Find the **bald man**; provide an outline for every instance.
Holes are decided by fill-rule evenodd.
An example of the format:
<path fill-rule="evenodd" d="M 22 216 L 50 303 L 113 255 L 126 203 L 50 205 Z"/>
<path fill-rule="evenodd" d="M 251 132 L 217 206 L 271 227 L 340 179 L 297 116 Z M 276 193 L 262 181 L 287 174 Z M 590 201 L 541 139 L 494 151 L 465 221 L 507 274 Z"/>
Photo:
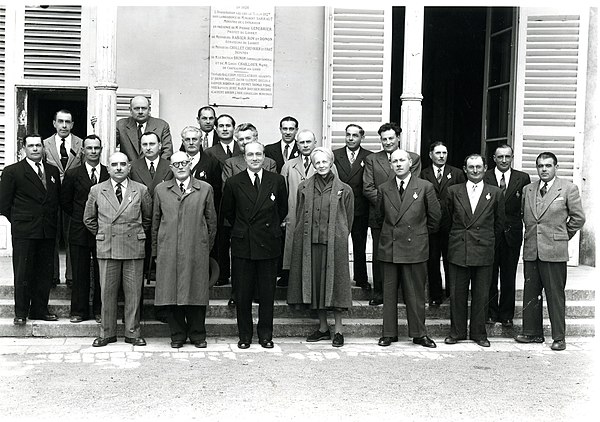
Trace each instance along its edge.
<path fill-rule="evenodd" d="M 147 186 L 129 179 L 130 164 L 126 154 L 116 152 L 110 156 L 108 166 L 109 179 L 92 187 L 84 210 L 84 223 L 90 232 L 95 235 L 100 276 L 102 307 L 102 326 L 101 337 L 96 338 L 93 343 L 93 347 L 103 347 L 110 343 L 116 342 L 117 316 L 117 302 L 119 287 L 122 281 L 125 301 L 124 317 L 125 321 L 125 342 L 138 346 L 147 345 L 140 333 L 140 302 L 142 287 L 146 236 L 150 234 L 152 211 L 152 201 Z"/>

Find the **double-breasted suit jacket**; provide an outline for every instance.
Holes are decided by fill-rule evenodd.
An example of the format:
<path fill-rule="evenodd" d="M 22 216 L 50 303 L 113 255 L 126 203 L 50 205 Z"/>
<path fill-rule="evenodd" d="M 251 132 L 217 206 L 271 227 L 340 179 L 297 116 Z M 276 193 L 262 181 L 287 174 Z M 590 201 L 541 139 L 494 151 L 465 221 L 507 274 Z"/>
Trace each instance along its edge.
<path fill-rule="evenodd" d="M 120 151 L 126 155 L 132 161 L 142 157 L 143 153 L 140 149 L 138 135 L 138 124 L 132 116 L 120 119 L 116 123 L 116 144 L 119 145 Z M 150 116 L 146 123 L 145 132 L 152 132 L 157 135 L 161 143 L 161 157 L 168 160 L 173 152 L 173 147 L 169 124 L 164 120 Z"/>
<path fill-rule="evenodd" d="M 439 200 L 442 202 L 448 188 L 454 185 L 466 182 L 465 174 L 461 169 L 445 164 L 441 180 L 438 184 L 436 176 L 436 171 L 433 166 L 429 166 L 422 170 L 420 174 L 420 178 L 428 181 L 433 184 L 436 194 Z"/>
<path fill-rule="evenodd" d="M 352 165 L 347 157 L 346 146 L 333 151 L 334 157 L 340 180 L 350 186 L 354 195 L 354 216 L 367 216 L 369 209 L 369 203 L 363 193 L 363 178 L 365 163 L 365 158 L 373 152 L 359 147 L 354 163 Z"/>
<path fill-rule="evenodd" d="M 540 180 L 530 184 L 524 188 L 522 205 L 525 228 L 523 251 L 523 261 L 533 261 L 537 259 L 548 262 L 565 262 L 569 260 L 568 247 L 568 242 L 585 223 L 585 218 L 578 189 L 576 185 L 568 181 L 556 177 L 551 187 L 543 198 L 539 195 L 540 187 Z M 539 206 L 535 205 L 539 199 Z"/>
<path fill-rule="evenodd" d="M 207 154 L 202 150 L 199 152 L 200 158 L 196 165 L 191 170 L 191 175 L 197 179 L 206 182 L 212 186 L 213 190 L 213 199 L 215 208 L 218 214 L 222 192 L 222 173 L 220 163 L 214 156 Z"/>
<path fill-rule="evenodd" d="M 276 164 L 276 172 L 281 174 L 281 170 L 285 163 L 286 162 L 283 156 L 282 149 L 282 140 L 272 144 L 265 145 L 264 152 L 265 156 L 274 160 Z M 292 148 L 288 155 L 289 159 L 297 158 L 300 153 L 297 148 L 296 141 L 291 141 Z"/>
<path fill-rule="evenodd" d="M 71 224 L 69 232 L 69 243 L 81 246 L 90 247 L 95 247 L 95 238 L 86 227 L 83 222 L 84 211 L 91 187 L 93 186 L 86 168 L 85 163 L 72 169 L 67 170 L 61 189 L 60 201 L 62 209 L 71 218 Z M 97 178 L 98 184 L 109 179 L 109 177 L 106 166 L 99 164 L 100 171 Z"/>
<path fill-rule="evenodd" d="M 122 198 L 122 203 L 118 202 L 110 179 L 91 187 L 84 213 L 84 225 L 95 235 L 98 259 L 107 259 L 128 260 L 143 259 L 145 254 L 145 243 L 146 235 L 150 233 L 152 214 L 152 201 L 147 187 L 140 183 L 130 180 Z"/>
<path fill-rule="evenodd" d="M 223 167 L 222 174 L 222 182 L 224 186 L 224 184 L 228 178 L 243 171 L 247 170 L 247 165 L 245 159 L 243 155 L 238 155 L 227 159 Z M 275 161 L 265 156 L 262 167 L 263 169 L 278 174 Z"/>
<path fill-rule="evenodd" d="M 43 140 L 46 162 L 58 168 L 60 175 L 62 181 L 67 170 L 72 169 L 78 166 L 83 162 L 81 161 L 82 155 L 82 146 L 83 142 L 81 138 L 71 134 L 71 146 L 70 151 L 67 151 L 68 155 L 68 160 L 65 167 L 62 165 L 60 153 L 57 149 L 55 140 L 56 134 Z"/>
<path fill-rule="evenodd" d="M 280 226 L 288 212 L 287 193 L 284 179 L 280 175 L 263 170 L 263 176 L 259 192 L 257 193 L 246 171 L 237 174 L 228 179 L 225 184 L 221 207 L 225 218 L 232 224 L 231 237 L 231 256 L 252 260 L 271 259 L 279 257 L 281 253 L 282 234 Z"/>
<path fill-rule="evenodd" d="M 441 220 L 441 208 L 433 186 L 430 182 L 412 176 L 404 192 L 402 200 L 394 177 L 380 186 L 381 197 L 380 206 L 380 213 L 383 217 L 383 221 L 380 238 L 378 256 L 380 261 L 386 262 L 407 264 L 425 262 L 428 258 L 428 234 L 436 232 L 439 228 Z"/>
<path fill-rule="evenodd" d="M 205 153 L 209 155 L 218 160 L 220 165 L 221 169 L 223 168 L 227 159 L 230 158 L 225 151 L 220 143 L 221 142 L 216 142 L 209 148 L 205 150 Z M 232 141 L 230 145 L 232 148 L 232 157 L 243 154 L 238 145 L 236 141 Z"/>
<path fill-rule="evenodd" d="M 209 298 L 209 253 L 215 241 L 217 228 L 217 219 L 213 199 L 213 189 L 209 184 L 203 181 L 191 178 L 190 184 L 183 194 L 176 179 L 169 180 L 158 185 L 155 191 L 154 200 L 152 230 L 152 255 L 157 257 L 157 282 L 155 298 L 155 305 L 207 305 Z"/>
<path fill-rule="evenodd" d="M 144 185 L 148 188 L 151 198 L 153 198 L 156 186 L 164 181 L 169 180 L 173 178 L 173 174 L 170 169 L 170 164 L 168 160 L 160 158 L 156 167 L 154 179 L 150 174 L 145 158 L 143 157 L 132 162 L 131 165 L 129 177 L 133 180 Z"/>

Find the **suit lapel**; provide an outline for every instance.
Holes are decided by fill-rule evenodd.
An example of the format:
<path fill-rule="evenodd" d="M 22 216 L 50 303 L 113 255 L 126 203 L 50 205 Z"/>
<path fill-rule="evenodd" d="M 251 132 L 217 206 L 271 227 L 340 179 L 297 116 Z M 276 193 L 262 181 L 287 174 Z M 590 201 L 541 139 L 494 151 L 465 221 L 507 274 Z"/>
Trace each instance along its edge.
<path fill-rule="evenodd" d="M 384 153 L 378 156 L 376 161 L 379 165 L 380 166 L 382 171 L 386 174 L 389 179 L 390 176 L 392 171 L 387 157 L 387 153 L 383 152 Z"/>
<path fill-rule="evenodd" d="M 544 197 L 539 210 L 538 214 L 538 218 L 541 218 L 555 199 L 559 196 L 562 190 L 562 184 L 557 177 L 554 182 Z M 537 191 L 536 189 L 534 197 L 537 196 L 538 189 Z M 535 206 L 535 200 L 534 203 Z"/>
<path fill-rule="evenodd" d="M 344 148 L 339 152 L 341 152 L 339 156 L 339 160 L 336 161 L 336 165 L 338 168 L 339 173 L 344 175 L 345 178 L 350 178 L 350 176 L 352 172 L 352 167 L 353 167 L 348 159 L 346 149 Z M 355 159 L 355 163 L 358 158 L 358 154 Z"/>
<path fill-rule="evenodd" d="M 404 196 L 401 200 L 398 216 L 396 222 L 400 220 L 400 219 L 412 204 L 419 196 L 419 189 L 414 175 L 411 175 L 411 179 L 406 187 L 404 192 Z M 397 190 L 398 199 L 400 199 L 400 194 Z M 396 182 L 394 179 L 394 183 Z"/>
<path fill-rule="evenodd" d="M 509 197 L 510 196 L 517 190 L 517 186 L 519 183 L 518 176 L 515 172 L 511 170 L 511 176 L 505 192 L 505 197 Z"/>
<path fill-rule="evenodd" d="M 102 193 L 105 198 L 116 212 L 119 210 L 120 205 L 117 199 L 111 182 L 108 180 L 106 184 L 102 187 Z"/>
<path fill-rule="evenodd" d="M 134 119 L 130 117 L 127 124 L 127 130 L 129 137 L 129 139 L 138 157 L 140 154 L 139 141 L 137 133 L 137 124 Z M 145 125 L 147 131 L 149 124 Z M 149 120 L 148 120 L 148 124 L 151 121 Z"/>
<path fill-rule="evenodd" d="M 395 223 L 401 218 L 400 209 L 401 209 L 402 201 L 399 192 L 397 188 L 396 181 L 392 179 L 389 184 L 385 192 L 387 195 L 390 202 L 397 212 L 395 215 Z"/>
<path fill-rule="evenodd" d="M 30 180 L 31 183 L 39 189 L 42 193 L 47 194 L 47 190 L 44 186 L 38 175 L 31 167 L 28 162 L 27 163 L 25 159 L 23 160 L 25 177 Z M 44 165 L 44 176 L 46 179 L 46 183 L 48 184 L 47 170 Z"/>
<path fill-rule="evenodd" d="M 123 194 L 122 201 L 113 219 L 114 222 L 125 210 L 134 200 L 138 194 L 137 190 L 134 186 L 131 180 L 129 180 L 127 188 Z"/>
<path fill-rule="evenodd" d="M 148 186 L 152 185 L 153 181 L 146 163 L 145 158 L 141 158 L 143 159 L 139 161 L 140 167 L 139 165 L 138 171 L 144 185 Z M 156 174 L 155 172 L 155 176 L 156 178 Z"/>
<path fill-rule="evenodd" d="M 472 216 L 473 214 L 470 203 L 467 191 L 467 187 L 466 184 L 463 184 L 461 189 L 457 191 L 457 197 L 459 202 L 468 216 Z"/>
<path fill-rule="evenodd" d="M 255 203 L 251 214 L 252 218 L 260 209 L 262 205 L 269 195 L 270 194 L 274 193 L 272 179 L 269 177 L 267 172 L 263 171 L 263 175 L 259 191 L 256 196 Z"/>
<path fill-rule="evenodd" d="M 58 167 L 62 174 L 65 170 L 62 165 L 59 154 L 56 147 L 55 136 L 56 135 L 54 135 L 49 138 L 48 147 L 48 153 L 52 156 L 52 160 L 55 164 L 57 168 Z"/>
<path fill-rule="evenodd" d="M 473 215 L 471 222 L 475 221 L 480 217 L 484 210 L 488 207 L 491 202 L 491 193 L 489 189 L 485 183 L 483 185 L 482 192 L 480 196 Z"/>
<path fill-rule="evenodd" d="M 71 168 L 73 164 L 80 152 L 82 140 L 76 136 L 72 135 L 71 138 L 71 150 L 69 151 L 68 160 L 65 170 Z"/>

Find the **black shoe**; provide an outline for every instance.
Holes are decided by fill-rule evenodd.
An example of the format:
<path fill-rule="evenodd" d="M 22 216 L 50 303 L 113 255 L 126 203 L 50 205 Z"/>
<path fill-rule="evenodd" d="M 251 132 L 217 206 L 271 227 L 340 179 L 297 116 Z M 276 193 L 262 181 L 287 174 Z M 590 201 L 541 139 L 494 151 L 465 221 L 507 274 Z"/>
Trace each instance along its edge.
<path fill-rule="evenodd" d="M 330 340 L 331 338 L 330 329 L 325 332 L 321 332 L 320 330 L 316 330 L 316 331 L 309 335 L 306 340 L 308 342 L 316 342 L 322 340 Z"/>
<path fill-rule="evenodd" d="M 215 282 L 215 286 L 222 286 L 227 285 L 229 284 L 229 280 L 225 279 L 218 279 L 216 283 Z"/>
<path fill-rule="evenodd" d="M 83 322 L 83 317 L 75 315 L 70 317 L 70 322 L 73 323 L 78 323 Z"/>
<path fill-rule="evenodd" d="M 239 342 L 238 340 L 238 345 L 237 345 L 239 349 L 248 349 L 250 346 L 250 342 L 245 342 L 240 340 Z"/>
<path fill-rule="evenodd" d="M 207 346 L 207 342 L 204 340 L 199 340 L 201 341 L 197 341 L 193 342 L 193 343 L 196 348 L 206 348 Z"/>
<path fill-rule="evenodd" d="M 13 320 L 13 324 L 17 326 L 24 326 L 26 323 L 26 318 L 19 317 L 15 317 Z"/>
<path fill-rule="evenodd" d="M 545 340 L 543 336 L 539 336 L 525 335 L 520 334 L 515 337 L 516 341 L 520 343 L 544 343 Z"/>
<path fill-rule="evenodd" d="M 102 322 L 102 318 L 100 314 L 96 314 L 98 315 L 95 315 L 95 319 L 96 323 L 100 323 Z"/>
<path fill-rule="evenodd" d="M 51 283 L 51 287 L 56 287 L 59 283 L 60 285 L 60 279 L 58 278 L 53 278 L 53 279 Z"/>
<path fill-rule="evenodd" d="M 259 340 L 259 344 L 264 348 L 270 349 L 274 348 L 274 344 L 272 340 L 261 339 L 263 340 Z"/>
<path fill-rule="evenodd" d="M 47 315 L 35 316 L 30 316 L 30 319 L 48 321 L 58 321 L 58 319 L 57 315 L 53 314 L 45 314 Z"/>
<path fill-rule="evenodd" d="M 507 328 L 512 328 L 513 326 L 513 321 L 511 320 L 503 320 L 501 321 L 502 327 Z"/>
<path fill-rule="evenodd" d="M 103 347 L 109 344 L 109 343 L 113 343 L 117 342 L 117 338 L 118 337 L 114 336 L 112 337 L 104 338 L 100 337 L 96 338 L 91 346 L 96 347 Z"/>
<path fill-rule="evenodd" d="M 234 308 L 236 305 L 236 303 L 234 299 L 232 298 L 230 298 L 227 305 L 230 308 Z"/>
<path fill-rule="evenodd" d="M 482 347 L 490 347 L 490 343 L 488 339 L 481 339 L 477 340 L 473 340 L 477 343 L 476 344 Z"/>
<path fill-rule="evenodd" d="M 371 306 L 378 306 L 383 304 L 383 300 L 380 298 L 373 298 L 375 299 L 371 299 L 368 304 Z"/>
<path fill-rule="evenodd" d="M 356 284 L 356 286 L 361 288 L 362 290 L 367 291 L 371 291 L 372 288 L 369 282 L 367 281 L 357 281 Z"/>
<path fill-rule="evenodd" d="M 443 300 L 431 300 L 429 303 L 429 307 L 432 308 L 439 308 L 443 302 Z"/>
<path fill-rule="evenodd" d="M 498 321 L 494 318 L 490 317 L 488 317 L 486 321 L 486 324 L 493 325 Z"/>
<path fill-rule="evenodd" d="M 135 346 L 146 346 L 146 342 L 144 338 L 140 337 L 134 338 L 129 337 L 125 337 L 125 342 L 131 344 Z"/>
<path fill-rule="evenodd" d="M 72 289 L 72 285 L 73 283 L 72 279 L 67 279 L 66 282 L 67 287 L 70 289 Z"/>
<path fill-rule="evenodd" d="M 278 281 L 277 279 L 276 286 L 279 287 L 288 287 L 288 278 L 286 277 L 281 277 Z"/>
<path fill-rule="evenodd" d="M 413 338 L 413 343 L 416 344 L 429 348 L 435 348 L 437 347 L 435 342 L 427 336 L 421 336 L 423 337 Z"/>
<path fill-rule="evenodd" d="M 457 344 L 459 339 L 449 336 L 445 338 L 444 343 L 450 345 Z"/>
<path fill-rule="evenodd" d="M 182 341 L 171 341 L 170 345 L 171 345 L 172 348 L 182 348 L 184 344 L 184 342 Z"/>
<path fill-rule="evenodd" d="M 566 349 L 566 343 L 564 339 L 562 340 L 557 340 L 553 341 L 553 343 L 551 347 L 552 350 L 557 351 L 561 351 Z"/>
<path fill-rule="evenodd" d="M 381 337 L 378 342 L 378 345 L 384 347 L 390 346 L 392 342 L 396 342 L 398 341 L 398 337 L 396 336 L 392 337 Z"/>
<path fill-rule="evenodd" d="M 342 347 L 344 344 L 344 338 L 342 334 L 340 333 L 335 333 L 332 343 L 332 346 L 335 347 Z"/>

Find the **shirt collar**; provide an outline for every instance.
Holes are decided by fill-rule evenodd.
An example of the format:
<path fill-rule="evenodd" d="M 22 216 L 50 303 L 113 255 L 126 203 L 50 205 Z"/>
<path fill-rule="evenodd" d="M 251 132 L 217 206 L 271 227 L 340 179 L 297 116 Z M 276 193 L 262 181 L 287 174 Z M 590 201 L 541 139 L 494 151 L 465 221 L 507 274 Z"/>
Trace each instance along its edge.
<path fill-rule="evenodd" d="M 37 174 L 38 168 L 35 162 L 26 157 L 26 160 L 27 162 Z M 38 162 L 41 164 L 42 170 L 43 171 L 45 171 L 43 163 L 43 161 Z"/>
<path fill-rule="evenodd" d="M 401 181 L 404 181 L 404 188 L 405 190 L 411 178 L 411 174 L 410 171 L 404 179 L 399 179 L 397 176 L 396 179 L 395 177 L 397 186 L 399 189 Z"/>
<path fill-rule="evenodd" d="M 91 169 L 94 168 L 96 169 L 96 173 L 99 173 L 99 168 L 98 170 L 99 164 L 95 166 L 91 166 L 86 160 L 85 164 L 86 170 L 87 168 L 87 173 L 89 174 L 91 173 Z"/>
<path fill-rule="evenodd" d="M 157 168 L 159 160 L 160 157 L 158 155 L 154 160 L 150 160 L 146 157 L 144 157 L 146 164 L 147 168 L 151 167 L 150 166 L 150 163 L 154 163 L 155 170 Z"/>
<path fill-rule="evenodd" d="M 126 179 L 121 182 L 120 181 L 123 190 L 126 190 L 128 185 L 128 178 L 126 178 Z M 113 189 L 117 190 L 116 189 L 117 182 L 113 179 L 112 178 L 110 179 Z"/>
<path fill-rule="evenodd" d="M 555 181 L 556 179 L 556 177 L 554 177 L 548 182 L 547 183 L 547 190 L 549 190 Z M 545 183 L 540 179 L 540 190 L 543 185 Z"/>
<path fill-rule="evenodd" d="M 466 183 L 468 190 L 473 190 L 473 186 L 476 186 L 478 190 L 479 189 L 483 186 L 483 181 L 481 181 L 476 184 L 475 184 L 469 180 Z"/>
<path fill-rule="evenodd" d="M 65 139 L 65 143 L 70 143 L 72 139 L 72 134 L 69 134 L 68 136 L 63 139 Z M 56 142 L 62 142 L 62 137 L 57 133 L 56 135 L 55 133 L 55 138 Z"/>
<path fill-rule="evenodd" d="M 510 168 L 505 172 L 504 173 L 498 170 L 497 166 L 494 170 L 495 174 L 497 180 L 500 180 L 503 174 L 505 175 L 505 179 L 506 179 L 510 178 L 511 174 L 511 168 Z"/>
<path fill-rule="evenodd" d="M 252 172 L 251 170 L 247 169 L 246 170 L 249 176 L 251 181 L 254 182 L 254 174 L 258 174 L 259 180 L 260 181 L 262 181 L 263 174 L 263 170 L 262 168 L 256 173 Z"/>
<path fill-rule="evenodd" d="M 443 175 L 445 168 L 445 164 L 440 167 L 433 165 L 434 172 L 434 176 L 437 176 L 438 172 L 438 170 L 442 170 L 441 171 Z"/>
<path fill-rule="evenodd" d="M 183 183 L 184 187 L 184 190 L 187 190 L 189 186 L 191 179 L 191 178 L 189 175 L 188 178 L 181 182 L 175 179 L 176 185 L 180 188 L 181 183 Z"/>

